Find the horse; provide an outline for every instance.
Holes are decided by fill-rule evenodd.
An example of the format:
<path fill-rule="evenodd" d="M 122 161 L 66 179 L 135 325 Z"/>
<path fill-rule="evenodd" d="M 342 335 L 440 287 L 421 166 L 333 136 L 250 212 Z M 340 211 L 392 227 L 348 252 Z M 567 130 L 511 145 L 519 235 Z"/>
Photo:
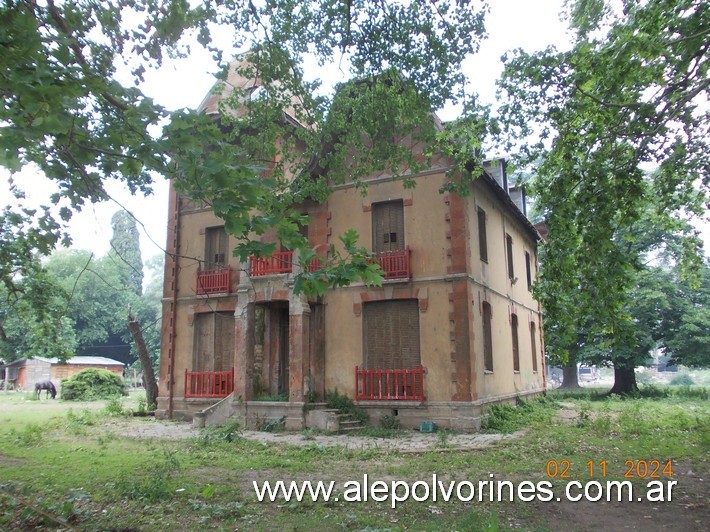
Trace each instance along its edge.
<path fill-rule="evenodd" d="M 47 380 L 48 381 L 43 381 L 35 383 L 35 391 L 37 395 L 37 399 L 40 399 L 41 391 L 46 389 L 46 398 L 48 398 L 51 392 L 52 400 L 56 398 L 57 391 L 55 385 L 51 381 Z"/>

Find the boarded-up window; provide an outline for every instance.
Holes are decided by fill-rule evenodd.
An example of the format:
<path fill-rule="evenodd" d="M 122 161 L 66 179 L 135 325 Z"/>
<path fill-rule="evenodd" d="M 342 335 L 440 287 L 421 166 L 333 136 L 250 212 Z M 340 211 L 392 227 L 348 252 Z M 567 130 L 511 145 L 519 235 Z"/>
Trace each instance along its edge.
<path fill-rule="evenodd" d="M 205 232 L 205 270 L 217 269 L 226 266 L 227 262 L 228 244 L 228 240 L 226 232 L 223 226 L 207 228 Z"/>
<path fill-rule="evenodd" d="M 419 367 L 421 363 L 420 352 L 419 313 L 418 300 L 400 300 L 365 303 L 364 308 L 364 322 L 365 368 L 370 369 L 411 369 Z"/>
<path fill-rule="evenodd" d="M 229 371 L 233 365 L 235 338 L 235 327 L 234 316 L 232 312 L 216 312 L 212 313 L 197 314 L 195 321 L 195 346 L 193 364 L 193 371 Z"/>
<path fill-rule="evenodd" d="M 537 364 L 536 341 L 536 329 L 535 322 L 530 322 L 531 351 L 532 353 L 532 368 L 535 373 L 538 368 Z"/>
<path fill-rule="evenodd" d="M 513 251 L 513 242 L 512 237 L 508 234 L 506 234 L 506 247 L 507 255 L 508 275 L 511 280 L 514 279 Z"/>
<path fill-rule="evenodd" d="M 403 200 L 378 203 L 372 204 L 373 230 L 372 240 L 374 252 L 378 252 L 405 249 L 404 228 L 404 217 Z"/>
<path fill-rule="evenodd" d="M 519 372 L 520 370 L 519 344 L 518 339 L 518 320 L 517 315 L 513 314 L 511 317 L 511 329 L 512 341 L 513 359 L 513 363 L 514 371 Z"/>
<path fill-rule="evenodd" d="M 493 372 L 493 357 L 492 334 L 492 310 L 490 304 L 484 301 L 482 305 L 483 321 L 484 358 L 484 367 L 485 371 Z"/>
<path fill-rule="evenodd" d="M 484 210 L 478 207 L 478 223 L 479 245 L 480 259 L 485 262 L 488 262 L 487 247 L 486 219 L 486 214 Z"/>

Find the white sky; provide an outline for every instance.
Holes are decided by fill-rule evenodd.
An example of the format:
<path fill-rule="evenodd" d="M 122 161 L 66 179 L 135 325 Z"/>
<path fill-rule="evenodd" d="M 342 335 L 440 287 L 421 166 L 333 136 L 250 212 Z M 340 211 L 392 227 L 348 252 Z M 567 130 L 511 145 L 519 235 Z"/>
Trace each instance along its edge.
<path fill-rule="evenodd" d="M 562 47 L 567 44 L 566 27 L 558 18 L 563 0 L 494 0 L 486 22 L 489 38 L 483 42 L 479 53 L 466 62 L 465 69 L 471 83 L 470 87 L 479 94 L 481 103 L 495 103 L 495 82 L 503 68 L 499 58 L 507 51 L 519 47 L 529 51 L 540 50 L 551 44 Z M 170 62 L 158 72 L 148 75 L 142 90 L 170 110 L 186 107 L 195 108 L 214 84 L 214 76 L 209 72 L 216 70 L 208 52 L 198 51 L 188 59 Z M 134 214 L 141 224 L 141 246 L 144 260 L 162 252 L 166 239 L 168 188 L 165 179 L 157 179 L 154 188 L 154 194 L 147 197 L 133 196 L 117 183 L 110 183 L 107 187 L 111 196 Z M 100 255 L 107 253 L 112 232 L 110 223 L 111 215 L 121 207 L 112 201 L 86 207 L 83 212 L 74 215 L 70 223 L 70 231 L 76 248 L 89 249 Z M 30 168 L 15 176 L 16 181 L 26 192 L 31 203 L 47 204 L 53 185 Z M 8 198 L 7 173 L 0 168 L 0 197 Z M 456 108 L 446 108 L 438 113 L 445 121 L 456 117 Z M 710 227 L 705 223 L 706 241 L 710 241 Z"/>

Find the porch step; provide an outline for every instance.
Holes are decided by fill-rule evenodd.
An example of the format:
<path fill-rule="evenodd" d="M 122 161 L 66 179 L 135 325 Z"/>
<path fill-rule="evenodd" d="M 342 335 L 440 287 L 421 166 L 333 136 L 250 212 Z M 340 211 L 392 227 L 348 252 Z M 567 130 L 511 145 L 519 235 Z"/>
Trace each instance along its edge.
<path fill-rule="evenodd" d="M 339 433 L 356 431 L 362 429 L 363 425 L 360 421 L 352 419 L 349 414 L 338 414 L 337 416 L 339 419 Z"/>

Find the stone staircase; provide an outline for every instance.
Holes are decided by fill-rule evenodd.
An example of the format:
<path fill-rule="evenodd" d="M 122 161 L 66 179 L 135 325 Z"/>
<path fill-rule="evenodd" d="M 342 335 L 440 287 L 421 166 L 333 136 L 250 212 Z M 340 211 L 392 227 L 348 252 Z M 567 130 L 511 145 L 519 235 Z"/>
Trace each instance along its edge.
<path fill-rule="evenodd" d="M 341 433 L 345 433 L 359 430 L 364 427 L 361 421 L 353 419 L 351 415 L 346 413 L 343 413 L 336 409 L 326 409 L 323 411 L 333 414 L 337 420 L 337 430 L 334 432 Z"/>

